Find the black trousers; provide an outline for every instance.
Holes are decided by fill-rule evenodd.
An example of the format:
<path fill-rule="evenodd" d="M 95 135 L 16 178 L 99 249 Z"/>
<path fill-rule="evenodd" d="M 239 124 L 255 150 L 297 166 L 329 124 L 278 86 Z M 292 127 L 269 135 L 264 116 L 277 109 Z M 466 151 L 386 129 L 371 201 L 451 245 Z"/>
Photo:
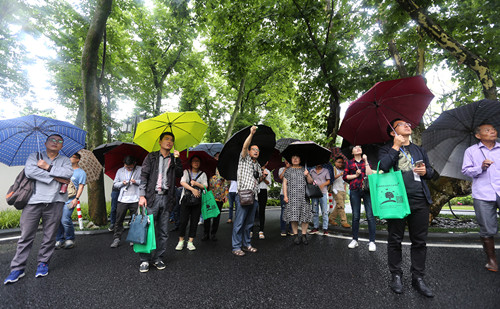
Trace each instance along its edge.
<path fill-rule="evenodd" d="M 426 199 L 413 200 L 409 200 L 411 212 L 405 219 L 391 219 L 387 220 L 388 224 L 388 264 L 390 273 L 402 275 L 401 263 L 402 265 L 402 244 L 406 224 L 407 222 L 411 243 L 411 266 L 410 270 L 413 278 L 423 277 L 425 273 L 426 254 L 427 250 L 426 243 L 428 231 L 429 215 L 429 208 Z"/>
<path fill-rule="evenodd" d="M 260 189 L 260 190 L 258 194 L 258 202 L 259 206 L 258 211 L 259 222 L 260 226 L 259 227 L 259 231 L 264 231 L 265 217 L 265 211 L 267 203 L 268 196 L 267 191 L 267 189 Z"/>
<path fill-rule="evenodd" d="M 208 236 L 209 235 L 215 236 L 218 230 L 220 219 L 221 214 L 220 213 L 217 217 L 213 218 L 204 219 L 204 235 Z M 224 201 L 216 201 L 218 207 L 220 212 L 222 210 L 223 202 Z"/>
<path fill-rule="evenodd" d="M 134 203 L 123 203 L 119 202 L 117 203 L 116 214 L 116 220 L 114 230 L 114 234 L 113 238 L 116 239 L 120 239 L 124 229 L 123 224 L 123 222 L 128 211 L 131 216 L 135 213 L 137 212 L 138 206 L 138 202 Z"/>
<path fill-rule="evenodd" d="M 197 235 L 196 234 L 197 228 L 201 213 L 201 203 L 199 204 L 189 206 L 181 202 L 180 219 L 179 232 L 179 236 L 184 237 L 186 233 L 187 223 L 190 222 L 190 225 L 188 237 L 193 238 Z"/>

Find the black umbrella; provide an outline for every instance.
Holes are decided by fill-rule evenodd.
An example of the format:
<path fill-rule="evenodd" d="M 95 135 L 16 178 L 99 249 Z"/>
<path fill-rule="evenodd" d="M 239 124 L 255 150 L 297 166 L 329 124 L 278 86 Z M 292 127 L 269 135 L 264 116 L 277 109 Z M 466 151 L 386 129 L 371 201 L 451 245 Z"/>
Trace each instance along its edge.
<path fill-rule="evenodd" d="M 478 143 L 474 131 L 476 127 L 486 123 L 493 125 L 496 129 L 500 129 L 500 102 L 486 99 L 443 112 L 423 133 L 422 138 L 422 146 L 427 151 L 430 162 L 432 166 L 440 175 L 465 180 L 470 180 L 461 173 L 461 169 L 465 150 L 473 144 Z"/>
<path fill-rule="evenodd" d="M 94 148 L 92 151 L 100 163 L 104 166 L 105 162 L 105 158 L 104 157 L 105 153 L 109 151 L 122 144 L 124 143 L 120 141 L 116 141 L 110 143 L 102 144 Z"/>
<path fill-rule="evenodd" d="M 228 180 L 237 180 L 237 171 L 240 154 L 242 150 L 243 144 L 246 139 L 249 136 L 251 125 L 234 134 L 225 144 L 219 156 L 219 159 L 217 167 L 221 176 Z M 258 128 L 252 139 L 252 144 L 256 144 L 259 148 L 260 152 L 259 153 L 258 162 L 263 166 L 270 158 L 275 146 L 275 134 L 270 127 L 263 125 L 258 125 Z"/>
<path fill-rule="evenodd" d="M 277 139 L 275 147 L 280 153 L 283 152 L 286 147 L 293 142 L 300 141 L 299 139 L 291 138 L 282 138 L 278 140 Z"/>
<path fill-rule="evenodd" d="M 301 159 L 301 164 L 306 164 L 310 167 L 317 165 L 322 164 L 329 162 L 330 157 L 331 153 L 328 149 L 321 146 L 311 141 L 307 141 L 303 142 L 299 141 L 300 142 L 294 142 L 287 146 L 281 154 L 287 161 L 291 163 L 291 157 L 295 155 L 299 156 Z"/>

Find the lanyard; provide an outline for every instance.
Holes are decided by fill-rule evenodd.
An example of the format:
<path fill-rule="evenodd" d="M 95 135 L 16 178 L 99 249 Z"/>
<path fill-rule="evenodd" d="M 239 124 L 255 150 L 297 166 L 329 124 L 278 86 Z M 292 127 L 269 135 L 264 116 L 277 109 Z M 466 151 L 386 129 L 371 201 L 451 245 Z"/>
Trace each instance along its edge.
<path fill-rule="evenodd" d="M 413 157 L 412 157 L 410 158 L 412 159 L 408 158 L 408 156 L 404 150 L 403 146 L 402 148 L 401 146 L 400 149 L 409 161 L 410 161 L 413 167 L 414 163 Z"/>

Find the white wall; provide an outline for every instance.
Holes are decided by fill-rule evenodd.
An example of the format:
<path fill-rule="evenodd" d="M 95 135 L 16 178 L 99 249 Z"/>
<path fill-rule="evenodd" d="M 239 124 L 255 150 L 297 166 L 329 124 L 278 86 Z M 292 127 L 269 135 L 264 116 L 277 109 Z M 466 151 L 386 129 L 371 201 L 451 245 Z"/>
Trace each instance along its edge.
<path fill-rule="evenodd" d="M 10 167 L 6 165 L 0 163 L 0 175 L 3 175 L 0 178 L 0 192 L 2 197 L 0 199 L 0 210 L 10 209 L 14 209 L 14 206 L 9 206 L 6 202 L 5 196 L 9 188 L 12 184 L 19 173 L 24 167 L 22 166 L 18 166 Z M 112 198 L 110 197 L 112 186 L 112 179 L 104 174 L 105 186 L 105 191 L 106 201 L 108 201 Z M 86 186 L 80 200 L 83 203 L 87 203 L 88 199 L 87 192 L 87 186 Z"/>

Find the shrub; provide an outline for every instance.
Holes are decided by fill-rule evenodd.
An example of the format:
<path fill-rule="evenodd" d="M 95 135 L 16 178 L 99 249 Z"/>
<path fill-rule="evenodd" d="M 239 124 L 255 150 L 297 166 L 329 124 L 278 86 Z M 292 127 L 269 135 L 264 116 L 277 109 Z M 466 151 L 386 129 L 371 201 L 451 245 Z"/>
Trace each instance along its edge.
<path fill-rule="evenodd" d="M 273 186 L 275 187 L 270 187 L 268 190 L 268 195 L 269 199 L 279 199 L 281 188 L 281 186 Z"/>
<path fill-rule="evenodd" d="M 451 205 L 460 205 L 459 203 L 461 203 L 461 205 L 469 205 L 473 205 L 473 200 L 471 196 L 472 195 L 467 195 L 469 196 L 456 197 L 450 200 Z"/>
<path fill-rule="evenodd" d="M 269 198 L 267 201 L 267 206 L 281 206 L 280 200 L 278 199 Z"/>
<path fill-rule="evenodd" d="M 0 211 L 0 229 L 6 229 L 19 227 L 19 224 L 22 210 L 13 209 L 12 207 L 12 209 L 8 209 L 3 211 Z"/>

